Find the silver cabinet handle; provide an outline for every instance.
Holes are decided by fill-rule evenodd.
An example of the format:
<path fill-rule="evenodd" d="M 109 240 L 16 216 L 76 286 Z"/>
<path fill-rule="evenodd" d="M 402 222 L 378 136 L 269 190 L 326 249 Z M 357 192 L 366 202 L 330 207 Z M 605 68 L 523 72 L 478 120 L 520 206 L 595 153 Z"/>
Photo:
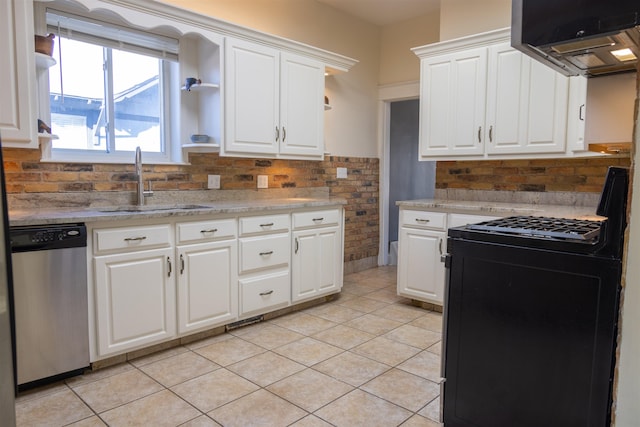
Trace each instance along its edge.
<path fill-rule="evenodd" d="M 264 296 L 271 295 L 274 291 L 272 290 L 268 290 L 270 291 L 267 291 L 259 293 L 260 296 Z"/>
<path fill-rule="evenodd" d="M 205 234 L 210 233 L 214 233 L 218 231 L 218 229 L 216 228 L 212 228 L 214 229 L 209 229 L 201 230 L 200 233 Z"/>
<path fill-rule="evenodd" d="M 185 266 L 184 259 L 183 255 L 181 253 L 180 255 L 180 274 L 182 275 L 184 271 Z"/>
<path fill-rule="evenodd" d="M 167 257 L 168 273 L 168 277 L 170 277 L 172 272 L 172 264 L 170 258 L 171 257 Z"/>
<path fill-rule="evenodd" d="M 276 125 L 275 130 L 275 139 L 277 143 L 279 140 L 279 129 Z"/>
<path fill-rule="evenodd" d="M 493 126 L 490 126 L 489 133 L 489 142 L 492 142 L 493 136 L 492 138 Z"/>
<path fill-rule="evenodd" d="M 441 237 L 439 240 L 439 251 L 440 255 L 443 255 L 442 246 L 443 240 Z"/>
<path fill-rule="evenodd" d="M 319 217 L 321 218 L 313 218 L 312 221 L 315 222 L 323 221 L 324 219 L 324 217 Z"/>
<path fill-rule="evenodd" d="M 286 138 L 286 128 L 283 126 L 282 130 L 283 132 L 282 142 L 285 142 Z"/>
<path fill-rule="evenodd" d="M 270 223 L 260 224 L 260 227 L 271 227 L 275 224 L 272 222 Z"/>
<path fill-rule="evenodd" d="M 141 241 L 146 239 L 146 236 L 140 236 L 138 237 L 132 237 L 124 238 L 124 241 L 130 242 L 133 241 Z"/>
<path fill-rule="evenodd" d="M 579 109 L 579 119 L 580 121 L 584 121 L 585 120 L 584 115 L 585 104 L 582 104 Z"/>
<path fill-rule="evenodd" d="M 428 223 L 431 221 L 428 219 L 416 218 L 415 221 L 421 223 Z"/>
<path fill-rule="evenodd" d="M 273 254 L 273 251 L 268 251 L 266 252 L 260 252 L 259 254 L 260 256 L 264 256 Z"/>
<path fill-rule="evenodd" d="M 299 249 L 299 242 L 297 236 L 295 239 L 295 248 L 294 253 L 297 254 Z"/>
<path fill-rule="evenodd" d="M 481 125 L 478 130 L 478 141 L 479 143 L 483 142 L 481 140 L 481 129 L 482 131 Z"/>

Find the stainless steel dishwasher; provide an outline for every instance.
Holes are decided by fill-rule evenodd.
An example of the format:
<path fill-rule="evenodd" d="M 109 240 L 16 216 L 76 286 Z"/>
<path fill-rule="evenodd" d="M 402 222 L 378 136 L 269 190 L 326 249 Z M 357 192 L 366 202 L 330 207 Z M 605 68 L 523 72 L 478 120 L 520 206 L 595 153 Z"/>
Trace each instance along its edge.
<path fill-rule="evenodd" d="M 86 231 L 85 224 L 52 225 L 10 228 L 15 310 L 17 382 L 19 390 L 79 373 L 89 366 Z"/>

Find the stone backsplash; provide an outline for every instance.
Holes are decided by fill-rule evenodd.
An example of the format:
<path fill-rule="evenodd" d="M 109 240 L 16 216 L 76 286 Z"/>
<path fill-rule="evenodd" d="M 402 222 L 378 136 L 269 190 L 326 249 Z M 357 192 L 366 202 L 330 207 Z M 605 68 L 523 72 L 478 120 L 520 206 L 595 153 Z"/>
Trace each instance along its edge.
<path fill-rule="evenodd" d="M 143 174 L 146 188 L 149 180 L 154 193 L 179 191 L 206 190 L 208 174 L 221 175 L 221 189 L 207 191 L 233 193 L 239 190 L 257 190 L 257 175 L 268 175 L 269 189 L 313 189 L 328 188 L 330 197 L 342 197 L 348 202 L 345 208 L 345 262 L 361 266 L 355 270 L 377 265 L 379 240 L 379 160 L 375 158 L 361 158 L 328 156 L 322 161 L 278 160 L 222 157 L 215 153 L 191 153 L 189 157 L 190 165 L 143 165 Z M 95 200 L 96 193 L 104 194 L 106 199 L 111 193 L 122 192 L 134 193 L 136 188 L 136 177 L 133 164 L 89 164 L 41 162 L 39 150 L 32 150 L 5 148 L 3 152 L 5 173 L 9 199 L 55 200 L 55 194 L 74 194 L 73 200 L 81 199 L 83 193 Z M 348 174 L 346 179 L 336 179 L 336 170 L 339 166 L 347 168 Z"/>

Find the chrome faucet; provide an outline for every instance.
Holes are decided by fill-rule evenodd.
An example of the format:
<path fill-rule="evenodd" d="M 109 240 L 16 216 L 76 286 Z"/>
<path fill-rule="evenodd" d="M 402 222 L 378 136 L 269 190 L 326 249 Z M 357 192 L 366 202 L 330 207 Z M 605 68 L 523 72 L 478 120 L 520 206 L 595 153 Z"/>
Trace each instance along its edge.
<path fill-rule="evenodd" d="M 135 158 L 135 171 L 137 179 L 137 205 L 142 207 L 145 203 L 145 197 L 153 196 L 153 192 L 151 189 L 151 183 L 149 180 L 149 190 L 147 191 L 144 190 L 143 178 L 142 167 L 142 154 L 139 145 L 136 149 Z"/>

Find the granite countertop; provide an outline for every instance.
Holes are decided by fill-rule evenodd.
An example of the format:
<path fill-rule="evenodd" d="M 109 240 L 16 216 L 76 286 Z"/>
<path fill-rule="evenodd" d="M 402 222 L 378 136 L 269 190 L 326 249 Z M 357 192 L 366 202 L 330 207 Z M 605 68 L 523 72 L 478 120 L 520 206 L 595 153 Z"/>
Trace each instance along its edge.
<path fill-rule="evenodd" d="M 9 208 L 9 218 L 10 226 L 21 226 L 87 222 L 132 220 L 169 217 L 183 217 L 187 219 L 192 219 L 196 216 L 211 214 L 237 214 L 280 210 L 287 209 L 319 208 L 347 204 L 346 200 L 342 198 L 286 198 L 274 199 L 207 201 L 201 202 L 174 204 L 151 204 L 142 206 L 126 205 L 83 207 L 26 207 L 14 209 Z"/>
<path fill-rule="evenodd" d="M 596 208 L 594 207 L 569 205 L 553 205 L 522 203 L 490 202 L 462 200 L 434 199 L 421 199 L 417 200 L 399 201 L 395 204 L 403 208 L 414 209 L 420 209 L 452 213 L 462 213 L 482 215 L 509 216 L 544 216 L 562 218 L 591 219 L 597 220 L 602 218 L 595 214 Z"/>

